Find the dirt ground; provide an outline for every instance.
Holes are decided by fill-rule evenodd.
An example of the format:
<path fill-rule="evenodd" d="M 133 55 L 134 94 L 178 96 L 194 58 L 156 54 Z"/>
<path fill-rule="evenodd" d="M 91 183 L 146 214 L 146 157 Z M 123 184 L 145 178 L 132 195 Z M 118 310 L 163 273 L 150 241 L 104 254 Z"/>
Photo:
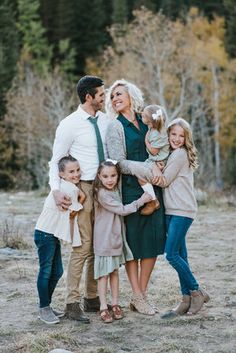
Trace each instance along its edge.
<path fill-rule="evenodd" d="M 38 266 L 36 253 L 33 241 L 33 231 L 35 223 L 42 206 L 44 198 L 35 192 L 11 194 L 0 193 L 0 338 L 0 353 L 46 353 L 55 348 L 63 348 L 76 353 L 122 353 L 126 352 L 143 353 L 236 353 L 236 253 L 234 249 L 236 234 L 236 206 L 226 201 L 204 205 L 200 206 L 198 216 L 192 227 L 188 236 L 189 260 L 195 275 L 203 287 L 209 292 L 211 299 L 198 315 L 191 317 L 179 317 L 173 320 L 162 320 L 159 313 L 152 317 L 148 317 L 130 311 L 128 307 L 131 292 L 123 267 L 120 271 L 120 299 L 125 312 L 125 319 L 107 325 L 102 323 L 97 314 L 90 313 L 91 325 L 86 325 L 64 319 L 57 325 L 51 327 L 39 321 L 37 317 L 37 303 L 36 280 Z M 180 297 L 176 273 L 161 256 L 153 272 L 149 292 L 150 301 L 156 304 L 162 313 L 176 303 Z M 63 309 L 66 290 L 65 284 L 66 270 L 70 247 L 63 247 L 63 260 L 65 268 L 65 272 L 55 292 L 54 299 L 55 308 Z M 13 240 L 20 245 L 21 250 L 14 250 L 4 247 Z"/>

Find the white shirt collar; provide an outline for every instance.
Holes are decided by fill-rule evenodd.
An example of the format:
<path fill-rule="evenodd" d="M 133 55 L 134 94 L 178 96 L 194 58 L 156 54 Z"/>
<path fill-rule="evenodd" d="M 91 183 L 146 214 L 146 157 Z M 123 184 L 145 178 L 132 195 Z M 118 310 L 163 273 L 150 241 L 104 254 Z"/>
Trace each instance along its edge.
<path fill-rule="evenodd" d="M 81 106 L 82 105 L 79 105 L 77 111 L 82 119 L 86 120 L 90 117 L 92 116 L 84 110 L 83 109 Z M 97 111 L 95 117 L 99 118 L 98 117 L 101 115 L 102 112 L 101 111 Z"/>
<path fill-rule="evenodd" d="M 91 115 L 84 110 L 83 109 L 81 106 L 82 105 L 79 105 L 77 111 L 82 119 L 87 120 Z"/>

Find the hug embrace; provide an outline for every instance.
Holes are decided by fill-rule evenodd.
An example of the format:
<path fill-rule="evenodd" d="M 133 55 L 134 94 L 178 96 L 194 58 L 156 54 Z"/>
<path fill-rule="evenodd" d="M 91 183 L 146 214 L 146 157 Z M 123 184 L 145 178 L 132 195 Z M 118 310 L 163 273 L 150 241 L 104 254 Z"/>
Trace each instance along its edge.
<path fill-rule="evenodd" d="M 157 307 L 148 301 L 148 284 L 158 256 L 165 253 L 170 264 L 178 273 L 182 297 L 178 306 L 162 315 L 163 319 L 185 314 L 195 315 L 209 299 L 208 294 L 201 288 L 192 273 L 188 261 L 186 242 L 186 234 L 195 217 L 197 209 L 193 184 L 193 173 L 197 166 L 197 159 L 191 129 L 186 120 L 177 118 L 169 122 L 164 108 L 158 105 L 151 105 L 143 108 L 143 96 L 139 88 L 126 80 L 118 80 L 110 87 L 106 95 L 106 114 L 101 112 L 105 99 L 104 83 L 100 78 L 93 76 L 85 76 L 80 79 L 77 86 L 77 92 L 81 103 L 76 111 L 61 121 L 56 132 L 49 174 L 50 192 L 36 226 L 35 238 L 39 259 L 39 270 L 37 283 L 39 298 L 39 319 L 48 324 L 58 323 L 63 313 L 52 308 L 51 302 L 53 292 L 63 272 L 61 257 L 60 239 L 71 243 L 71 251 L 67 271 L 67 293 L 65 314 L 68 319 L 89 323 L 90 319 L 85 313 L 100 311 L 101 321 L 108 323 L 124 318 L 124 313 L 119 303 L 119 267 L 124 263 L 131 288 L 130 309 L 144 315 L 155 315 L 158 311 Z M 85 269 L 85 283 L 83 296 L 81 292 L 81 276 Z M 108 281 L 111 287 L 111 306 L 107 302 L 107 293 Z M 61 166 L 63 158 L 65 163 Z"/>

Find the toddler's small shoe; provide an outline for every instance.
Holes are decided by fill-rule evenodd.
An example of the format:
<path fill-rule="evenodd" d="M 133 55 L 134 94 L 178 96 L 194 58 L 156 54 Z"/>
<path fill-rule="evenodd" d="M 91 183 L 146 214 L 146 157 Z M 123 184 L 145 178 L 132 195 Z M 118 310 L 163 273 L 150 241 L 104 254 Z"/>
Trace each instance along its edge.
<path fill-rule="evenodd" d="M 148 216 L 146 215 L 151 215 L 154 211 L 160 208 L 160 203 L 158 199 L 154 199 L 156 200 L 153 200 L 147 203 L 146 204 L 141 210 L 140 213 L 143 215 Z"/>

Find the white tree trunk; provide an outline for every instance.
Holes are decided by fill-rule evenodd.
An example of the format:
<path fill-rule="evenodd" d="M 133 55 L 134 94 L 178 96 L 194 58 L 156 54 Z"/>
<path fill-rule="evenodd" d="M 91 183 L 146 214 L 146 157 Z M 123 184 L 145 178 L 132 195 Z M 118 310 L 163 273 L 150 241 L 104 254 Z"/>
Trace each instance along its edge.
<path fill-rule="evenodd" d="M 221 173 L 221 166 L 220 147 L 219 138 L 220 126 L 220 122 L 219 101 L 219 79 L 217 73 L 217 69 L 215 65 L 213 64 L 211 68 L 212 76 L 212 86 L 213 90 L 212 95 L 213 110 L 214 116 L 214 126 L 215 144 L 214 148 L 215 160 L 215 174 L 216 188 L 217 190 L 221 190 L 223 186 L 222 178 Z"/>

